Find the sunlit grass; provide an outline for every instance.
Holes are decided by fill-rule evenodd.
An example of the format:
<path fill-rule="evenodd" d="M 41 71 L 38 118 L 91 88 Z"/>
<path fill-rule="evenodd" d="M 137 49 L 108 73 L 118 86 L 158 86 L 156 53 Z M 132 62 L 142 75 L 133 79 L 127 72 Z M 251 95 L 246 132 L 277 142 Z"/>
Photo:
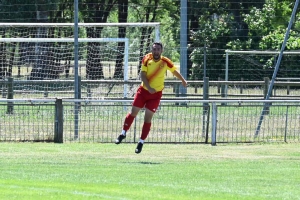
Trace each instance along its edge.
<path fill-rule="evenodd" d="M 0 199 L 296 199 L 300 196 L 299 183 L 300 151 L 297 144 L 266 144 L 244 145 L 221 145 L 217 146 L 203 145 L 145 144 L 142 153 L 137 155 L 134 151 L 136 144 L 78 144 L 28 143 L 1 143 L 0 148 Z"/>

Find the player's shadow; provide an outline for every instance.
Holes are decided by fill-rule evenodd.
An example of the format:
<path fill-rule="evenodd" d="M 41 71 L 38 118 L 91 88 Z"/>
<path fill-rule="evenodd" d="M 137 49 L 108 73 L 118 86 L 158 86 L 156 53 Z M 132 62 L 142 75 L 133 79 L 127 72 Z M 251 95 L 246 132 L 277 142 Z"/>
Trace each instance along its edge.
<path fill-rule="evenodd" d="M 155 162 L 151 162 L 141 161 L 139 162 L 130 162 L 131 163 L 141 164 L 146 165 L 158 165 L 163 163 Z M 130 163 L 128 162 L 126 162 L 126 163 Z"/>
<path fill-rule="evenodd" d="M 163 163 L 153 162 L 148 162 L 142 161 L 137 163 L 140 163 L 138 164 L 152 165 L 158 165 Z"/>

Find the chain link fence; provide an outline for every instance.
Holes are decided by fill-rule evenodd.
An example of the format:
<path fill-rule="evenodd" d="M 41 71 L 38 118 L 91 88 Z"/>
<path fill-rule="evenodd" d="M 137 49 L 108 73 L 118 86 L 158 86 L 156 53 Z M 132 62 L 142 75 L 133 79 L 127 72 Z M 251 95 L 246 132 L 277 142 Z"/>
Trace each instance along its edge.
<path fill-rule="evenodd" d="M 259 100 L 246 100 L 242 101 L 230 100 L 218 100 L 214 101 L 196 100 L 162 100 L 161 104 L 153 119 L 151 131 L 146 142 L 157 143 L 210 143 L 214 145 L 218 143 L 241 143 L 264 142 L 300 142 L 300 123 L 299 125 L 300 114 L 299 101 L 295 100 L 269 100 L 270 107 L 265 114 L 259 134 L 255 135 L 260 115 L 264 106 L 263 102 Z M 65 142 L 82 142 L 105 143 L 113 143 L 116 137 L 120 134 L 125 116 L 129 111 L 131 107 L 131 100 L 98 100 L 44 99 L 26 100 L 0 100 L 0 141 L 20 141 Z M 143 121 L 143 109 L 136 118 L 127 134 L 125 142 L 130 143 L 137 142 L 141 133 Z M 79 111 L 75 112 L 75 103 L 79 103 Z M 78 112 L 78 118 L 74 116 Z M 78 130 L 74 129 L 78 126 Z"/>

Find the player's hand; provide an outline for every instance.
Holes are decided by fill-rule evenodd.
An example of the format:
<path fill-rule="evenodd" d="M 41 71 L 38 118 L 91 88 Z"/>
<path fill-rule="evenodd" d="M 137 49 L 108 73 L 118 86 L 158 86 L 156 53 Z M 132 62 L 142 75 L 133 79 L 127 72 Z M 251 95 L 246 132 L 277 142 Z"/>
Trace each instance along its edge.
<path fill-rule="evenodd" d="M 182 85 L 185 87 L 187 87 L 188 84 L 186 80 L 182 80 Z"/>
<path fill-rule="evenodd" d="M 149 88 L 148 90 L 150 94 L 152 94 L 156 93 L 156 90 L 152 88 Z"/>

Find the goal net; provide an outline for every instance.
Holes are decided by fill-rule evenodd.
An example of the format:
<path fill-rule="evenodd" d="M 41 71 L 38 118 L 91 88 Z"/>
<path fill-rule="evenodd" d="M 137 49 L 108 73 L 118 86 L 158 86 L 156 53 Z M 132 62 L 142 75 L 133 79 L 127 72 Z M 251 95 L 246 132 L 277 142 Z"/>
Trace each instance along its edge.
<path fill-rule="evenodd" d="M 74 85 L 66 82 L 74 79 L 74 24 L 70 23 L 8 23 L 0 23 L 0 79 L 5 79 L 12 76 L 16 80 L 59 80 L 60 84 L 56 84 L 56 89 L 50 89 L 40 85 L 19 84 L 15 91 L 22 91 L 23 97 L 27 93 L 36 93 L 47 90 L 49 96 L 61 96 L 61 95 L 73 97 Z M 79 37 L 78 42 L 78 73 L 82 80 L 120 80 L 137 79 L 140 67 L 142 57 L 147 53 L 152 42 L 159 41 L 159 23 L 79 23 L 78 26 Z M 98 90 L 93 86 L 83 86 L 89 89 L 94 87 L 93 96 L 105 96 L 109 92 L 113 93 L 106 84 L 103 89 L 98 85 Z M 123 96 L 123 92 L 121 89 L 121 94 L 115 96 Z M 67 91 L 71 91 L 69 95 Z"/>
<path fill-rule="evenodd" d="M 227 81 L 247 81 L 251 82 L 260 81 L 264 81 L 265 78 L 269 78 L 271 80 L 275 67 L 279 55 L 279 51 L 255 51 L 257 50 L 250 51 L 230 50 L 226 50 L 226 60 L 224 80 Z M 280 67 L 276 79 L 278 81 L 290 81 L 299 79 L 300 71 L 299 67 L 295 64 L 300 58 L 300 51 L 284 51 L 283 56 L 280 63 Z M 225 95 L 230 94 L 235 94 L 238 92 L 234 90 L 239 88 L 225 85 Z M 255 87 L 256 88 L 259 86 L 249 83 L 249 85 L 243 85 L 243 89 L 251 88 Z M 279 91 L 286 88 L 281 88 L 277 85 L 276 90 Z M 254 95 L 259 95 L 261 90 L 254 90 L 257 91 Z"/>
<path fill-rule="evenodd" d="M 246 51 L 230 50 L 226 50 L 226 59 L 225 80 L 236 81 L 243 79 L 249 81 L 262 81 L 265 76 L 271 78 L 279 55 L 279 51 Z M 300 74 L 300 70 L 297 65 L 295 65 L 296 61 L 300 59 L 300 51 L 284 51 L 283 54 L 280 65 L 280 69 L 278 72 L 277 77 L 284 78 L 297 78 Z"/>

